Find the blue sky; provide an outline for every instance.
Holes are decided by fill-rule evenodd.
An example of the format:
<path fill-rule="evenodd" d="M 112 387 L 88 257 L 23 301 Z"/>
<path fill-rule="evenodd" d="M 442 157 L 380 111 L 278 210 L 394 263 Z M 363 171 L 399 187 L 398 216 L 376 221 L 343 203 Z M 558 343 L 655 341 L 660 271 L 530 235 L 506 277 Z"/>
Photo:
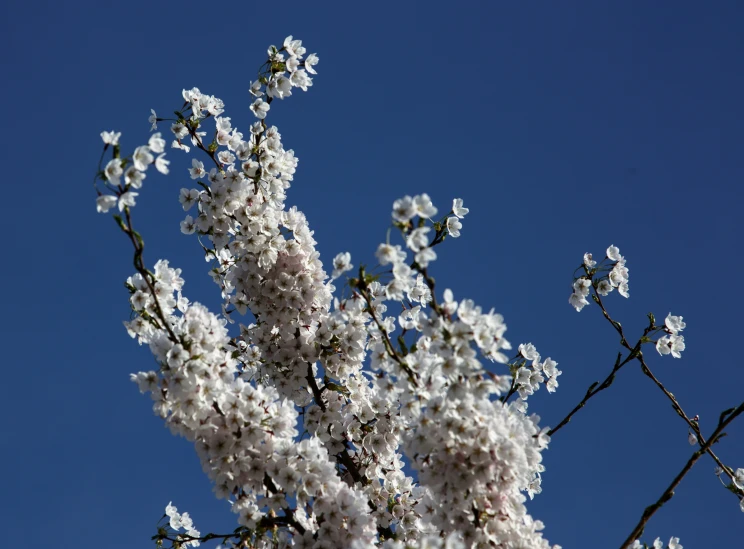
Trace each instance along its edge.
<path fill-rule="evenodd" d="M 196 86 L 223 99 L 236 126 L 250 123 L 248 87 L 269 46 L 292 34 L 321 58 L 311 91 L 272 105 L 271 119 L 301 161 L 288 199 L 307 214 L 325 261 L 348 249 L 355 263 L 372 261 L 377 244 L 384 240 L 392 202 L 402 195 L 428 192 L 442 212 L 459 196 L 470 209 L 460 239 L 445 242 L 432 269 L 439 286 L 504 314 L 512 343 L 532 342 L 564 370 L 557 393 L 531 399 L 544 425 L 555 425 L 612 366 L 618 341 L 594 304 L 578 314 L 567 305 L 572 273 L 587 250 L 600 257 L 610 243 L 620 247 L 630 270 L 631 299 L 610 295 L 607 307 L 633 337 L 643 329 L 646 313 L 683 315 L 688 326 L 682 361 L 646 352 L 651 368 L 709 434 L 720 412 L 744 400 L 744 369 L 740 355 L 742 296 L 735 283 L 744 265 L 741 253 L 744 96 L 742 6 L 736 2 L 570 2 L 550 3 L 456 2 L 293 3 L 45 2 L 7 0 L 0 9 L 3 122 L 0 147 L 8 205 L 0 221 L 6 244 L 0 280 L 4 288 L 2 413 L 3 545 L 145 548 L 168 501 L 189 512 L 202 532 L 232 530 L 236 525 L 224 502 L 216 500 L 189 443 L 169 435 L 127 375 L 153 366 L 151 355 L 131 341 L 120 323 L 129 315 L 123 282 L 132 272 L 130 247 L 109 218 L 95 213 L 92 183 L 103 129 L 122 131 L 125 150 L 147 141 L 149 108 L 165 114 L 180 106 L 182 88 Z M 597 397 L 553 440 L 545 456 L 544 492 L 529 505 L 531 513 L 545 522 L 547 538 L 568 548 L 618 547 L 648 505 L 654 502 L 692 453 L 684 423 L 636 365 L 627 366 L 610 389 Z M 744 515 L 713 474 L 713 462 L 705 456 L 649 525 L 645 538 L 679 536 L 686 549 L 739 547 Z M 150 266 L 160 257 L 183 269 L 188 297 L 215 306 L 219 298 L 194 239 L 179 235 L 178 189 L 189 184 L 185 157 L 173 151 L 170 177 L 149 176 L 135 209 Z M 738 420 L 715 450 L 726 464 L 744 468 L 744 420 Z"/>

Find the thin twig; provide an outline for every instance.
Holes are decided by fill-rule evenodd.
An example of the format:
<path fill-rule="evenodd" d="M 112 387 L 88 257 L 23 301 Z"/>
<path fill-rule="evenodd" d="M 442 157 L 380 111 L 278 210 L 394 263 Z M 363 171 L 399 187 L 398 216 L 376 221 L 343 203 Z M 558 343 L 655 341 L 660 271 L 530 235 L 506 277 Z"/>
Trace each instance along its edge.
<path fill-rule="evenodd" d="M 553 436 L 556 432 L 569 423 L 572 417 L 595 395 L 611 386 L 618 371 L 633 358 L 632 352 L 625 360 L 621 361 L 622 353 L 619 352 L 614 367 L 610 373 L 601 384 L 594 382 L 588 389 L 584 397 L 570 413 L 555 427 L 548 432 L 548 436 Z"/>
<path fill-rule="evenodd" d="M 655 513 L 659 509 L 674 496 L 674 490 L 680 483 L 684 477 L 691 469 L 695 463 L 720 437 L 724 428 L 739 415 L 744 411 L 744 401 L 727 417 L 721 421 L 706 443 L 701 445 L 700 449 L 693 453 L 689 460 L 656 502 L 646 508 L 643 513 L 638 523 L 634 528 L 631 533 L 621 545 L 621 549 L 625 549 L 642 535 L 646 524 Z"/>

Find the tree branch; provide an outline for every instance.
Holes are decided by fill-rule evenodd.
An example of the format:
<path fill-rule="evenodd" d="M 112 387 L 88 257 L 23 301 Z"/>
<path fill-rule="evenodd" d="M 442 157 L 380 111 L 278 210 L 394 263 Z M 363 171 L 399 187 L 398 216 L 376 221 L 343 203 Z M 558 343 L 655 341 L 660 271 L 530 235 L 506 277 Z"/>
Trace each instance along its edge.
<path fill-rule="evenodd" d="M 647 507 L 644 511 L 638 523 L 634 528 L 631 533 L 621 545 L 620 548 L 625 549 L 642 535 L 645 526 L 650 519 L 655 513 L 659 509 L 674 496 L 674 490 L 681 482 L 684 477 L 691 469 L 695 463 L 720 437 L 724 428 L 739 415 L 744 411 L 744 401 L 727 417 L 720 422 L 708 441 L 701 445 L 700 449 L 693 453 L 689 460 L 667 488 L 661 495 L 656 502 Z"/>

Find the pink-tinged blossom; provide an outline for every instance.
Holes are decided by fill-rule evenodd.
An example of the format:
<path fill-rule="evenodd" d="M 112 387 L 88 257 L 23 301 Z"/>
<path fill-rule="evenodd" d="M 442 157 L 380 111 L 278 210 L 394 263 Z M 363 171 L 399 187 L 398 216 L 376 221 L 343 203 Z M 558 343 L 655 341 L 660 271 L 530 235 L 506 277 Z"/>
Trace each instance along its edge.
<path fill-rule="evenodd" d="M 192 161 L 192 166 L 189 170 L 190 176 L 192 180 L 200 179 L 205 177 L 206 173 L 203 162 L 200 161 L 195 158 Z"/>
<path fill-rule="evenodd" d="M 490 375 L 481 359 L 505 364 L 510 346 L 503 317 L 492 309 L 486 313 L 472 300 L 455 301 L 451 291 L 444 291 L 444 301 L 434 307 L 432 291 L 421 270 L 437 256 L 429 246 L 431 227 L 408 224 L 417 215 L 422 222 L 438 213 L 427 194 L 397 200 L 392 209 L 414 261 L 399 244 L 382 243 L 376 253 L 385 273 L 349 293 L 337 292 L 320 258 L 309 222 L 303 213 L 284 204 L 298 163 L 293 151 L 285 149 L 278 130 L 259 121 L 242 134 L 226 117 L 216 120 L 214 156 L 237 167 L 207 172 L 201 162 L 193 162 L 190 174 L 204 180 L 205 191 L 181 189 L 179 200 L 185 209 L 198 208 L 180 224 L 184 233 L 200 232 L 210 272 L 222 295 L 221 315 L 183 297 L 181 272 L 160 260 L 151 274 L 136 273 L 127 280 L 134 316 L 124 324 L 129 334 L 150 349 L 160 367 L 131 375 L 140 390 L 151 394 L 154 411 L 174 433 L 192 442 L 218 497 L 230 500 L 239 524 L 254 530 L 263 520 L 291 507 L 300 528 L 279 524 L 277 540 L 300 547 L 369 547 L 379 543 L 378 528 L 391 528 L 397 537 L 384 545 L 390 549 L 399 545 L 461 549 L 477 535 L 485 545 L 549 549 L 541 522 L 528 515 L 523 501 L 541 492 L 542 456 L 550 438 L 536 416 L 527 417 L 525 400 L 507 405 L 494 398 L 511 390 L 511 375 Z M 300 62 L 306 51 L 300 41 L 288 36 L 283 51 L 268 49 L 273 69 L 250 87 L 254 96 L 289 97 L 293 85 L 307 87 L 317 55 Z M 519 394 L 527 397 L 545 383 L 551 392 L 557 387 L 558 363 L 525 350 L 534 362 L 518 372 Z M 225 108 L 220 100 L 195 88 L 182 92 L 201 128 Z M 170 505 L 165 509 L 172 529 L 195 532 L 191 518 Z M 446 227 L 454 237 L 467 210 L 456 198 Z M 412 343 L 396 361 L 388 346 L 404 328 Z M 155 137 L 135 155 L 145 169 L 162 145 Z M 352 268 L 349 253 L 334 257 L 332 278 Z M 347 466 L 343 478 L 338 472 L 338 455 L 357 467 L 364 481 L 357 483 Z M 238 335 L 231 339 L 226 324 L 252 312 Z M 258 98 L 251 108 L 261 121 L 268 115 L 268 103 Z M 183 123 L 172 128 L 178 142 L 190 133 Z M 418 481 L 406 473 L 404 459 L 420 472 Z M 587 280 L 576 285 L 580 296 L 588 295 Z M 306 433 L 298 443 L 300 426 Z"/>

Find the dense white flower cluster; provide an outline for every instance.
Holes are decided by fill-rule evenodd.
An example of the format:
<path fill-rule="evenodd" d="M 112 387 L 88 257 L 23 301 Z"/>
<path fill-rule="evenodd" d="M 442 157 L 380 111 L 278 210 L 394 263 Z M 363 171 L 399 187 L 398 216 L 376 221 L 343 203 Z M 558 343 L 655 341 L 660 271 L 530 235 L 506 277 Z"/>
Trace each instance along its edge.
<path fill-rule="evenodd" d="M 150 280 L 138 273 L 128 280 L 135 318 L 126 324 L 131 335 L 150 346 L 162 368 L 133 375 L 142 390 L 152 392 L 156 410 L 174 432 L 193 441 L 219 496 L 232 498 L 242 526 L 254 530 L 277 512 L 283 512 L 295 545 L 334 547 L 373 542 L 378 534 L 414 545 L 425 533 L 451 533 L 470 542 L 493 540 L 512 546 L 548 547 L 539 532 L 543 525 L 527 516 L 522 492 L 539 493 L 540 453 L 548 439 L 518 407 L 492 400 L 510 387 L 508 375 L 492 381 L 477 358 L 477 353 L 492 361 L 507 363 L 504 319 L 492 311 L 486 314 L 470 300 L 455 302 L 451 291 L 445 291 L 443 303 L 426 312 L 434 299 L 424 271 L 436 258 L 433 247 L 449 235 L 458 238 L 467 209 L 455 198 L 450 214 L 437 223 L 430 220 L 438 211 L 427 194 L 396 200 L 392 215 L 415 262 L 406 264 L 407 253 L 400 245 L 380 244 L 376 254 L 381 265 L 391 265 L 391 278 L 384 284 L 361 271 L 350 298 L 334 302 L 332 280 L 353 269 L 348 252 L 336 256 L 331 280 L 324 270 L 304 214 L 283 204 L 298 160 L 283 148 L 279 131 L 263 122 L 270 102 L 254 103 L 255 122 L 247 139 L 231 123 L 220 100 L 194 89 L 183 92 L 191 114 L 173 124 L 174 147 L 191 149 L 181 141 L 190 135 L 192 145 L 207 152 L 216 166 L 207 172 L 202 161 L 193 158 L 189 174 L 203 189 L 181 189 L 180 201 L 186 211 L 197 206 L 198 214 L 182 221 L 182 232 L 203 234 L 213 243 L 206 256 L 217 263 L 211 273 L 224 295 L 223 320 L 183 297 L 180 272 L 159 261 Z M 254 97 L 287 98 L 294 82 L 279 69 L 299 66 L 303 50 L 290 38 L 283 49 L 295 52 L 288 60 L 275 48 L 270 49 L 270 72 L 251 87 Z M 234 341 L 228 338 L 225 318 L 250 311 L 255 318 Z M 420 334 L 410 349 L 395 350 L 389 336 L 398 329 Z M 419 486 L 403 472 L 404 462 L 398 448 L 405 448 L 421 475 Z M 450 479 L 466 462 L 460 456 L 473 454 L 473 478 Z M 296 445 L 296 407 L 303 408 L 303 429 L 312 436 Z M 204 145 L 203 118 L 216 117 L 213 145 Z M 386 317 L 386 300 L 404 304 L 402 314 Z M 484 528 L 466 525 L 475 508 Z M 555 364 L 548 359 L 546 372 L 554 387 Z M 458 413 L 459 437 L 447 438 L 456 417 Z M 363 367 L 368 351 L 372 356 L 373 376 Z M 437 443 L 425 450 L 418 447 L 422 438 Z M 470 485 L 470 497 L 461 498 L 462 483 Z"/>
<path fill-rule="evenodd" d="M 305 214 L 284 204 L 299 161 L 292 150 L 285 149 L 278 128 L 266 124 L 272 101 L 310 87 L 318 60 L 290 35 L 281 48 L 269 47 L 267 60 L 250 90 L 255 121 L 244 133 L 226 116 L 224 102 L 195 88 L 183 91 L 184 106 L 171 126 L 173 148 L 202 155 L 192 159 L 188 174 L 199 188 L 182 188 L 179 199 L 187 215 L 180 225 L 183 234 L 197 234 L 212 243 L 203 247 L 224 300 L 220 316 L 183 297 L 181 271 L 160 260 L 151 273 L 136 261 L 139 271 L 127 280 L 133 319 L 124 323 L 130 335 L 150 348 L 160 368 L 131 375 L 142 391 L 151 393 L 154 411 L 174 433 L 192 441 L 218 497 L 229 499 L 241 525 L 237 546 L 323 548 L 430 548 L 499 547 L 503 549 L 549 549 L 542 522 L 529 516 L 524 502 L 541 492 L 542 455 L 550 440 L 537 415 L 526 416 L 527 400 L 544 383 L 549 393 L 558 387 L 557 361 L 542 358 L 532 343 L 522 344 L 511 362 L 504 318 L 492 310 L 486 313 L 470 299 L 455 300 L 452 290 L 445 290 L 438 301 L 428 269 L 437 258 L 434 248 L 448 237 L 459 238 L 467 208 L 456 198 L 448 214 L 435 220 L 438 210 L 426 193 L 394 201 L 391 220 L 400 233 L 401 244 L 381 243 L 377 249 L 378 271 L 355 270 L 349 252 L 338 253 L 328 277 Z M 101 213 L 116 207 L 127 217 L 116 219 L 141 254 L 141 238 L 130 227 L 129 215 L 150 164 L 167 174 L 163 137 L 157 132 L 129 157 L 121 158 L 118 133 L 105 131 L 100 135 L 114 157 L 99 174 L 111 194 L 99 193 L 96 207 Z M 575 280 L 570 303 L 580 311 L 592 287 L 602 297 L 615 289 L 628 298 L 628 271 L 617 247 L 609 246 L 605 266 L 584 255 L 584 274 Z M 677 357 L 684 348 L 682 317 L 668 316 L 657 350 Z M 189 516 L 169 504 L 166 510 L 172 530 L 187 529 L 184 546 L 200 544 Z M 336 298 L 334 282 L 346 274 L 350 296 Z M 485 360 L 509 366 L 510 375 L 497 375 L 484 368 Z M 228 334 L 228 323 L 251 312 L 235 338 Z M 152 131 L 162 121 L 152 110 Z M 214 119 L 214 132 L 208 139 L 208 119 Z M 417 472 L 417 478 L 406 474 L 406 463 Z"/>
<path fill-rule="evenodd" d="M 549 547 L 540 532 L 543 525 L 526 514 L 523 492 L 539 493 L 540 453 L 548 438 L 517 404 L 508 405 L 494 399 L 511 388 L 510 377 L 488 374 L 476 356 L 507 363 L 504 319 L 492 311 L 486 314 L 469 299 L 456 302 L 448 289 L 440 306 L 435 300 L 425 270 L 437 257 L 433 248 L 447 236 L 459 237 L 467 208 L 456 198 L 449 214 L 437 222 L 431 219 L 438 211 L 427 194 L 395 200 L 392 217 L 414 262 L 400 245 L 380 244 L 376 254 L 381 266 L 390 265 L 390 278 L 384 283 L 362 270 L 349 283 L 354 295 L 334 302 L 332 281 L 353 269 L 349 253 L 337 254 L 331 279 L 324 270 L 304 214 L 283 204 L 297 165 L 293 151 L 284 149 L 278 129 L 264 123 L 272 99 L 290 97 L 293 87 L 308 89 L 317 59 L 290 36 L 281 49 L 270 47 L 266 70 L 251 87 L 256 122 L 245 137 L 225 115 L 222 101 L 195 88 L 182 92 L 188 111 L 171 126 L 174 147 L 188 152 L 193 146 L 207 154 L 215 166 L 208 170 L 200 159 L 192 159 L 189 175 L 202 189 L 181 189 L 180 201 L 186 211 L 198 208 L 181 223 L 183 233 L 204 235 L 213 243 L 206 256 L 216 264 L 211 272 L 224 298 L 222 319 L 182 296 L 183 278 L 163 260 L 151 272 L 138 272 L 127 281 L 134 318 L 125 324 L 131 336 L 149 345 L 161 369 L 132 375 L 142 391 L 151 392 L 155 409 L 174 433 L 192 440 L 219 497 L 231 498 L 240 523 L 257 539 L 262 526 L 283 526 L 282 537 L 298 547 L 368 547 L 386 538 L 386 546 L 449 547 L 494 542 L 506 547 Z M 115 146 L 115 158 L 103 171 L 115 195 L 98 199 L 98 211 L 131 208 L 148 165 L 156 161 L 151 153 L 162 153 L 164 142 L 158 133 L 128 159 L 118 158 L 118 133 L 104 132 L 104 144 Z M 252 312 L 256 322 L 241 326 L 240 337 L 231 340 L 226 327 L 231 315 Z M 550 358 L 540 365 L 538 355 L 530 357 L 545 372 L 552 391 L 559 372 Z M 401 448 L 419 472 L 419 484 L 405 474 Z M 303 428 L 311 438 L 297 442 L 297 409 L 303 410 Z M 404 305 L 402 314 L 387 317 L 387 300 Z M 214 138 L 207 144 L 204 119 L 215 118 Z M 184 526 L 183 517 L 170 507 L 171 521 Z M 390 336 L 400 328 L 398 351 Z M 520 382 L 520 394 L 533 390 Z M 369 352 L 371 372 L 363 365 Z M 161 120 L 152 112 L 153 128 Z"/>
<path fill-rule="evenodd" d="M 160 366 L 160 371 L 141 372 L 131 376 L 143 392 L 151 392 L 155 412 L 165 419 L 172 432 L 195 442 L 204 469 L 213 481 L 218 497 L 234 497 L 233 510 L 240 515 L 239 523 L 253 530 L 273 512 L 289 509 L 291 499 L 300 504 L 291 514 L 292 520 L 307 532 L 324 531 L 323 539 L 332 541 L 332 546 L 343 546 L 355 539 L 371 543 L 376 534 L 374 523 L 370 516 L 366 497 L 349 488 L 337 475 L 335 466 L 317 438 L 296 442 L 297 412 L 293 404 L 280 396 L 275 388 L 246 382 L 238 373 L 237 362 L 231 350 L 225 323 L 199 304 L 191 304 L 179 294 L 183 283 L 178 271 L 161 261 L 155 266 L 155 294 L 174 338 L 154 320 L 154 298 L 143 299 L 140 295 L 149 291 L 142 276 L 136 275 L 127 281 L 133 294 L 129 300 L 138 316 L 126 324 L 131 335 L 148 344 Z M 304 542 L 309 547 L 326 547 L 314 543 L 312 537 Z M 340 506 L 343 512 L 328 513 Z M 176 314 L 175 306 L 182 314 Z"/>
<path fill-rule="evenodd" d="M 557 368 L 558 363 L 549 357 L 541 362 L 541 357 L 532 343 L 519 345 L 519 358 L 511 363 L 512 369 L 516 369 L 515 383 L 520 399 L 515 405 L 524 412 L 527 408 L 526 399 L 538 390 L 540 386 L 544 383 L 548 392 L 554 392 L 558 386 L 557 378 L 563 372 Z M 528 366 L 528 361 L 532 363 Z"/>
<path fill-rule="evenodd" d="M 493 394 L 500 395 L 500 388 L 490 380 L 469 380 L 449 385 L 444 393 L 430 400 L 418 421 L 415 433 L 407 446 L 407 454 L 415 456 L 414 465 L 419 471 L 419 482 L 430 490 L 416 508 L 423 520 L 443 532 L 459 532 L 470 545 L 516 547 L 520 544 L 529 547 L 551 547 L 541 536 L 542 522 L 531 520 L 524 506 L 525 496 L 521 493 L 540 486 L 535 481 L 543 470 L 540 452 L 548 443 L 548 436 L 537 427 L 537 416 L 529 418 L 512 406 L 488 398 Z"/>
<path fill-rule="evenodd" d="M 584 254 L 584 260 L 582 266 L 585 274 L 573 281 L 573 292 L 568 301 L 577 311 L 581 311 L 590 302 L 586 299 L 590 293 L 590 288 L 594 287 L 598 295 L 606 296 L 616 288 L 623 297 L 629 298 L 628 276 L 629 272 L 626 266 L 626 261 L 616 246 L 612 245 L 607 248 L 605 259 L 598 265 L 591 253 Z M 605 260 L 609 261 L 606 265 Z"/>
<path fill-rule="evenodd" d="M 443 538 L 439 536 L 430 535 L 422 537 L 414 541 L 405 542 L 389 540 L 382 545 L 383 549 L 465 549 L 465 545 L 457 534 L 453 533 Z M 356 549 L 356 546 L 352 546 L 352 549 Z"/>

